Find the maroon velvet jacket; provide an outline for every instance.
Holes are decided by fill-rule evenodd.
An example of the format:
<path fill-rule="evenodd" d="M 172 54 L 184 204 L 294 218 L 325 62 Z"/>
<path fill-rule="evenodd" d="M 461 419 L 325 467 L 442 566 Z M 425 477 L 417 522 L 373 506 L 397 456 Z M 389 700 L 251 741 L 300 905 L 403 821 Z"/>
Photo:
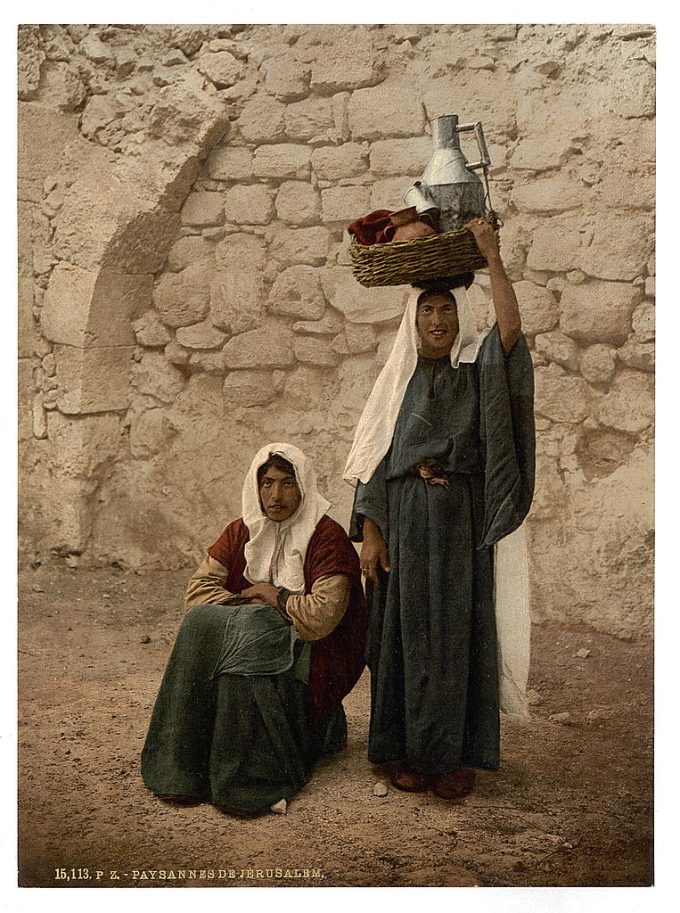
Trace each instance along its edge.
<path fill-rule="evenodd" d="M 305 591 L 309 593 L 316 578 L 331 574 L 345 574 L 350 580 L 350 595 L 347 610 L 336 628 L 326 637 L 312 643 L 308 703 L 309 720 L 316 726 L 321 725 L 356 684 L 365 666 L 365 647 L 367 631 L 367 608 L 362 586 L 358 556 L 347 535 L 339 524 L 325 514 L 319 521 L 307 547 L 304 565 Z M 246 564 L 244 548 L 249 538 L 249 531 L 241 518 L 229 524 L 218 539 L 208 550 L 209 555 L 229 569 L 226 586 L 231 592 L 238 593 L 252 585 L 244 576 Z"/>

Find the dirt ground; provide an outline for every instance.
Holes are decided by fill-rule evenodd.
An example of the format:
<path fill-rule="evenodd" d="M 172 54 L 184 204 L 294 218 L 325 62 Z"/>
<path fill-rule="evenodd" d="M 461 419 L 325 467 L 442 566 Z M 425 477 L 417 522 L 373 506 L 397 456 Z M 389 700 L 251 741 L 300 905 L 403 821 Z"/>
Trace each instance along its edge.
<path fill-rule="evenodd" d="M 366 674 L 345 703 L 349 724 L 348 749 L 323 760 L 284 816 L 269 815 L 245 821 L 227 816 L 208 804 L 178 809 L 156 799 L 146 790 L 139 775 L 139 758 L 153 702 L 182 615 L 181 598 L 189 571 L 143 574 L 115 569 L 88 571 L 45 565 L 20 574 L 19 676 L 20 885 L 58 887 L 387 886 L 643 886 L 651 883 L 652 735 L 652 650 L 649 641 L 627 642 L 583 628 L 534 625 L 531 680 L 533 716 L 529 722 L 503 721 L 502 766 L 498 773 L 481 773 L 476 792 L 459 804 L 448 804 L 427 793 L 374 795 L 374 785 L 387 777 L 366 760 L 369 684 Z"/>

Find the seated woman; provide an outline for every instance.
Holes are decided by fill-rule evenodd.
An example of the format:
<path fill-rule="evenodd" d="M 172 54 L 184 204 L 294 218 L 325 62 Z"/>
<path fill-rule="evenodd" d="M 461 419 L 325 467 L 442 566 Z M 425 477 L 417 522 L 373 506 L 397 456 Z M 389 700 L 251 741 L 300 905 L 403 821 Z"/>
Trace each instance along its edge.
<path fill-rule="evenodd" d="M 142 755 L 142 776 L 147 787 L 160 797 L 177 801 L 208 801 L 234 814 L 257 814 L 296 794 L 303 786 L 318 756 L 345 746 L 346 722 L 341 702 L 357 681 L 365 665 L 366 609 L 357 554 L 343 529 L 325 513 L 330 505 L 317 491 L 314 467 L 298 447 L 276 442 L 259 450 L 247 474 L 242 495 L 243 516 L 227 526 L 189 582 L 184 603 L 190 609 L 181 626 L 160 687 Z"/>

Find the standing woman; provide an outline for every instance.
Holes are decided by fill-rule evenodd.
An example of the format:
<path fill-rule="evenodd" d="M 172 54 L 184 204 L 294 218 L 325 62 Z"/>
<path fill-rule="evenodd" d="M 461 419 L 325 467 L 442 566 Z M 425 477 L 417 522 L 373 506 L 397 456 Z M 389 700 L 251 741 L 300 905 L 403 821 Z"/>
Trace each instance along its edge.
<path fill-rule="evenodd" d="M 500 745 L 498 653 L 494 599 L 494 545 L 519 527 L 531 506 L 534 478 L 533 372 L 515 295 L 502 263 L 495 233 L 483 219 L 467 224 L 488 264 L 497 323 L 483 340 L 479 337 L 463 286 L 452 293 L 445 284 L 413 290 L 390 357 L 375 384 L 358 426 L 344 476 L 357 484 L 351 530 L 354 540 L 363 541 L 361 560 L 370 600 L 369 650 L 372 696 L 368 755 L 373 763 L 392 763 L 392 783 L 398 788 L 414 792 L 430 787 L 436 795 L 454 802 L 474 787 L 474 768 L 498 769 Z"/>

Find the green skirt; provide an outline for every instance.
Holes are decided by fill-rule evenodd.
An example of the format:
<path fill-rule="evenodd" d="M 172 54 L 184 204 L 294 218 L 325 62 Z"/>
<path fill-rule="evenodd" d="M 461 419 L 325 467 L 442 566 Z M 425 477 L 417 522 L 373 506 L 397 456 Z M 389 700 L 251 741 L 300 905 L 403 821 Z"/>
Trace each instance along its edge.
<path fill-rule="evenodd" d="M 280 613 L 270 606 L 239 606 L 205 605 L 193 608 L 183 620 L 158 693 L 142 755 L 142 777 L 147 787 L 157 795 L 180 795 L 251 813 L 263 812 L 281 799 L 290 800 L 304 785 L 319 755 L 345 747 L 347 722 L 341 704 L 321 730 L 314 730 L 307 719 L 306 698 L 311 644 L 300 641 Z"/>

